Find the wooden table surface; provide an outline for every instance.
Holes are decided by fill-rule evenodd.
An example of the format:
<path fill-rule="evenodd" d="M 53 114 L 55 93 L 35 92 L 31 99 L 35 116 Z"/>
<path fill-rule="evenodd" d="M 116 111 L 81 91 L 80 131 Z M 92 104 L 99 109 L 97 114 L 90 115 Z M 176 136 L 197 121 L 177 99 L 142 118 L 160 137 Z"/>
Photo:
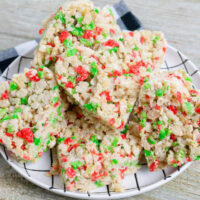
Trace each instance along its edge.
<path fill-rule="evenodd" d="M 180 50 L 198 66 L 200 66 L 200 0 L 152 0 L 125 0 L 131 10 L 142 22 L 147 29 L 163 31 L 169 43 Z M 37 33 L 43 19 L 47 17 L 49 13 L 53 12 L 64 0 L 57 1 L 53 0 L 19 0 L 15 1 L 11 0 L 0 0 L 0 51 L 14 46 L 23 42 L 34 39 L 39 36 Z M 174 180 L 157 189 L 135 197 L 127 198 L 130 200 L 200 200 L 200 162 L 196 162 L 182 174 Z M 69 200 L 70 198 L 59 196 L 49 192 L 34 185 L 27 181 L 10 168 L 6 162 L 0 156 L 0 200 L 34 200 L 38 199 L 53 200 Z M 103 0 L 95 0 L 96 3 L 101 6 L 105 5 L 109 1 Z M 108 4 L 113 4 L 119 0 L 110 0 Z"/>

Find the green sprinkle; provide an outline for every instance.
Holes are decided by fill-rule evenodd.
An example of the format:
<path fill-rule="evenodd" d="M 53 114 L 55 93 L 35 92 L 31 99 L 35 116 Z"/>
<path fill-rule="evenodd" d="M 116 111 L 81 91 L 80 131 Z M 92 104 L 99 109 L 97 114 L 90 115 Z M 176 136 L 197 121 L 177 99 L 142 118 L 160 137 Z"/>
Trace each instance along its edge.
<path fill-rule="evenodd" d="M 151 87 L 150 83 L 145 83 L 144 86 L 145 91 L 146 90 L 150 88 Z"/>
<path fill-rule="evenodd" d="M 147 68 L 147 71 L 151 73 L 152 71 L 152 69 L 151 68 Z"/>
<path fill-rule="evenodd" d="M 96 113 L 97 109 L 99 106 L 100 105 L 95 103 L 89 102 L 91 103 L 86 104 L 85 103 L 83 107 L 87 109 L 88 111 L 92 111 L 92 112 Z"/>
<path fill-rule="evenodd" d="M 28 103 L 28 97 L 23 97 L 25 98 L 20 98 L 20 103 L 23 105 L 27 105 Z"/>
<path fill-rule="evenodd" d="M 5 114 L 7 111 L 8 110 L 4 108 L 0 108 L 0 114 Z"/>
<path fill-rule="evenodd" d="M 53 105 L 54 104 L 58 102 L 59 98 L 60 97 L 53 97 L 52 100 Z"/>
<path fill-rule="evenodd" d="M 37 147 L 38 146 L 41 144 L 41 138 L 40 137 L 38 138 L 34 138 L 34 143 Z"/>
<path fill-rule="evenodd" d="M 123 42 L 125 40 L 123 38 L 119 38 L 119 41 Z"/>
<path fill-rule="evenodd" d="M 165 139 L 166 135 L 166 134 L 165 130 L 162 129 L 161 131 L 160 129 L 159 138 L 161 140 Z"/>
<path fill-rule="evenodd" d="M 44 75 L 42 71 L 38 71 L 38 75 L 40 79 L 43 79 L 44 77 Z"/>
<path fill-rule="evenodd" d="M 71 49 L 67 51 L 66 54 L 67 57 L 73 56 L 77 54 L 78 50 L 76 49 Z"/>
<path fill-rule="evenodd" d="M 76 91 L 74 87 L 72 90 L 72 95 L 76 94 Z"/>
<path fill-rule="evenodd" d="M 109 14 L 112 16 L 114 16 L 112 11 L 111 8 L 108 8 Z"/>
<path fill-rule="evenodd" d="M 153 40 L 153 44 L 156 44 L 159 39 L 158 35 L 157 37 L 156 35 L 155 38 Z"/>
<path fill-rule="evenodd" d="M 11 118 L 10 116 L 6 115 L 0 120 L 0 122 L 2 122 L 8 120 L 12 119 Z"/>
<path fill-rule="evenodd" d="M 112 162 L 112 164 L 118 164 L 118 163 L 117 159 L 113 159 Z"/>
<path fill-rule="evenodd" d="M 61 19 L 59 20 L 63 23 L 61 24 L 64 24 L 66 23 L 65 19 L 65 16 L 61 11 L 54 17 L 57 21 L 57 19 Z"/>
<path fill-rule="evenodd" d="M 36 126 L 35 128 L 34 126 L 32 130 L 33 132 L 34 134 L 37 130 Z"/>
<path fill-rule="evenodd" d="M 186 77 L 185 80 L 191 82 L 192 82 L 192 78 L 190 77 Z"/>
<path fill-rule="evenodd" d="M 8 130 L 7 131 L 8 133 L 12 133 L 13 131 L 13 126 L 12 125 L 8 125 Z"/>
<path fill-rule="evenodd" d="M 91 142 L 96 143 L 97 146 L 100 147 L 100 141 L 98 140 L 96 135 L 92 135 L 90 139 L 90 141 L 93 141 Z"/>
<path fill-rule="evenodd" d="M 185 155 L 184 151 L 180 149 L 178 152 L 178 153 L 182 159 L 183 157 L 184 159 Z"/>
<path fill-rule="evenodd" d="M 194 112 L 194 108 L 193 104 L 189 103 L 190 102 L 185 102 L 183 106 L 183 108 L 186 112 L 188 115 L 192 115 Z"/>
<path fill-rule="evenodd" d="M 105 185 L 100 181 L 102 180 L 96 180 L 94 184 L 98 187 L 103 187 Z"/>
<path fill-rule="evenodd" d="M 81 62 L 83 60 L 83 56 L 80 56 L 79 59 Z"/>
<path fill-rule="evenodd" d="M 179 143 L 176 141 L 172 143 L 173 148 L 174 147 L 179 146 Z"/>
<path fill-rule="evenodd" d="M 16 83 L 15 82 L 11 82 L 10 85 L 10 91 L 13 91 L 18 89 L 18 87 Z"/>
<path fill-rule="evenodd" d="M 61 171 L 62 176 L 65 172 L 65 169 L 63 167 L 61 170 Z"/>
<path fill-rule="evenodd" d="M 144 150 L 144 153 L 146 157 L 152 156 L 151 155 L 151 151 L 147 150 Z"/>
<path fill-rule="evenodd" d="M 77 17 L 77 22 L 78 24 L 82 24 L 83 18 L 83 16 L 82 16 L 78 18 Z"/>
<path fill-rule="evenodd" d="M 123 131 L 119 132 L 122 134 L 128 133 L 127 132 L 129 128 L 130 127 L 126 124 Z"/>
<path fill-rule="evenodd" d="M 14 113 L 21 113 L 22 111 L 22 109 L 20 108 L 16 108 L 14 111 Z"/>
<path fill-rule="evenodd" d="M 140 48 L 136 45 L 135 44 L 134 50 L 138 51 L 139 49 Z"/>
<path fill-rule="evenodd" d="M 111 144 L 113 147 L 117 147 L 118 141 L 119 141 L 117 136 L 115 136 Z"/>
<path fill-rule="evenodd" d="M 79 167 L 83 166 L 85 164 L 79 160 L 69 163 L 71 164 L 73 169 L 75 170 Z"/>
<path fill-rule="evenodd" d="M 146 126 L 146 118 L 143 118 L 140 123 L 141 126 L 144 127 Z"/>
<path fill-rule="evenodd" d="M 87 24 L 86 24 L 83 26 L 85 30 L 93 30 L 95 27 L 95 25 L 93 21 L 91 21 L 89 25 Z"/>
<path fill-rule="evenodd" d="M 128 104 L 127 106 L 128 110 L 128 112 L 132 112 L 133 108 L 133 106 Z"/>
<path fill-rule="evenodd" d="M 98 72 L 97 66 L 96 62 L 92 62 L 91 65 L 90 74 L 91 72 L 92 77 L 97 76 Z"/>
<path fill-rule="evenodd" d="M 200 160 L 200 156 L 199 155 L 193 160 Z"/>
<path fill-rule="evenodd" d="M 69 48 L 73 47 L 72 41 L 68 39 L 65 39 L 63 43 L 64 47 Z"/>
<path fill-rule="evenodd" d="M 74 181 L 79 181 L 79 179 L 77 175 L 74 179 Z"/>
<path fill-rule="evenodd" d="M 109 53 L 112 54 L 114 51 L 116 53 L 119 47 L 115 47 L 111 49 L 109 49 Z"/>
<path fill-rule="evenodd" d="M 99 11 L 97 8 L 96 8 L 94 8 L 95 13 L 97 13 L 98 15 Z"/>
<path fill-rule="evenodd" d="M 74 136 L 72 136 L 71 139 L 74 140 L 77 138 Z"/>
<path fill-rule="evenodd" d="M 92 41 L 87 40 L 83 38 L 80 38 L 80 42 L 85 45 L 85 46 L 90 47 L 93 45 Z"/>
<path fill-rule="evenodd" d="M 155 144 L 156 143 L 153 137 L 151 136 L 150 135 L 147 139 L 148 143 L 151 144 Z"/>
<path fill-rule="evenodd" d="M 108 35 L 109 34 L 103 33 L 102 34 L 103 38 L 106 39 Z"/>
<path fill-rule="evenodd" d="M 159 89 L 155 91 L 155 95 L 159 97 L 163 96 L 163 90 L 161 89 Z"/>
<path fill-rule="evenodd" d="M 57 142 L 59 143 L 57 144 L 63 143 L 65 140 L 65 138 L 58 138 Z"/>
<path fill-rule="evenodd" d="M 76 29 L 75 27 L 73 31 L 71 31 L 71 34 L 76 36 L 80 36 L 84 35 L 84 32 L 82 28 L 81 27 L 77 27 Z"/>
<path fill-rule="evenodd" d="M 54 91 L 60 88 L 59 87 L 58 85 L 55 86 L 51 89 Z"/>
<path fill-rule="evenodd" d="M 46 51 L 48 55 L 49 54 L 50 56 L 51 52 L 51 48 L 50 47 L 46 47 Z"/>

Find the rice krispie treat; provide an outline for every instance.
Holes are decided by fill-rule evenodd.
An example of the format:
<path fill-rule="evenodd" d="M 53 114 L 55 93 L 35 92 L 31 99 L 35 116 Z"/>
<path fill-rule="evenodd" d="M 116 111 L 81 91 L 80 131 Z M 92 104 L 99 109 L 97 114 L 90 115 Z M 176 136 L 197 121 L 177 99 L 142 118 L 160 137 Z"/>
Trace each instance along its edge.
<path fill-rule="evenodd" d="M 199 159 L 200 151 L 200 100 L 199 91 L 192 89 L 191 78 L 187 76 L 185 72 L 181 71 L 176 71 L 172 72 L 158 72 L 152 75 L 148 81 L 142 86 L 139 96 L 138 105 L 134 108 L 135 114 L 135 126 L 137 126 L 137 133 L 141 138 L 141 144 L 144 149 L 145 156 L 151 172 L 158 168 L 163 168 L 169 165 L 175 167 L 183 165 L 184 163 Z"/>
<path fill-rule="evenodd" d="M 104 123 L 116 129 L 123 129 L 127 122 L 137 97 L 141 84 L 147 80 L 151 71 L 160 67 L 165 55 L 165 40 L 161 32 L 141 31 L 134 31 L 136 32 L 114 34 L 103 38 L 97 36 L 96 38 L 100 41 L 98 49 L 93 49 L 78 43 L 73 43 L 74 47 L 77 51 L 74 55 L 67 55 L 68 47 L 65 53 L 61 55 L 55 66 L 56 75 L 58 82 L 66 91 L 69 97 L 77 103 L 78 103 L 80 107 L 86 111 L 85 114 L 94 116 L 100 119 Z M 130 47 L 129 41 L 132 42 Z"/>
<path fill-rule="evenodd" d="M 106 37 L 110 35 L 114 34 L 120 31 L 119 27 L 114 19 L 112 11 L 109 7 L 105 7 L 102 9 L 97 8 L 99 7 L 94 6 L 93 2 L 86 0 L 77 0 L 75 1 L 67 2 L 63 5 L 43 23 L 43 28 L 39 30 L 39 33 L 43 35 L 36 51 L 33 63 L 35 65 L 44 65 L 47 67 L 54 66 L 55 63 L 60 55 L 68 49 L 69 50 L 67 53 L 69 56 L 75 54 L 77 50 L 74 46 L 74 44 L 79 43 L 83 45 L 94 49 L 99 46 L 99 41 L 97 37 Z"/>
<path fill-rule="evenodd" d="M 63 108 L 60 99 L 59 90 L 52 72 L 48 69 L 42 66 L 38 68 L 26 69 L 25 68 L 24 73 L 14 75 L 11 82 L 1 82 L 0 85 L 0 143 L 6 146 L 9 151 L 18 159 L 22 161 L 32 161 L 42 156 L 42 153 L 55 145 L 56 141 L 55 136 L 58 130 L 58 123 L 62 120 L 62 116 L 61 112 Z"/>
<path fill-rule="evenodd" d="M 93 189 L 107 185 L 110 185 L 112 190 L 120 192 L 124 189 L 122 182 L 124 175 L 135 172 L 139 167 L 138 163 L 141 150 L 139 143 L 139 138 L 129 133 L 128 128 L 122 133 L 113 132 L 113 130 L 101 125 L 98 121 L 92 121 L 86 118 L 80 113 L 72 111 L 68 111 L 66 119 L 68 125 L 64 131 L 60 135 L 58 139 L 58 147 L 57 152 L 58 154 L 59 172 L 68 190 L 79 190 L 84 192 L 93 190 Z"/>

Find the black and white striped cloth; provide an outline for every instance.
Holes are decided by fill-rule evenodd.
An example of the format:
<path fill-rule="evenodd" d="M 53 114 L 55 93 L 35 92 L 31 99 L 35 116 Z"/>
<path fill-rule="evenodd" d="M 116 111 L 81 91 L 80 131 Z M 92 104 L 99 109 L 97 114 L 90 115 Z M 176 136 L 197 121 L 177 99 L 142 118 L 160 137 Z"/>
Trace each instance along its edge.
<path fill-rule="evenodd" d="M 118 24 L 122 30 L 131 30 L 129 31 L 137 30 L 142 28 L 142 24 L 141 23 L 138 19 L 129 9 L 123 0 L 113 5 L 111 8 L 113 12 Z M 8 49 L 4 51 L 0 52 L 0 74 L 6 69 L 13 60 L 29 51 L 32 47 L 37 45 L 39 41 L 39 39 L 36 39 L 19 45 Z"/>

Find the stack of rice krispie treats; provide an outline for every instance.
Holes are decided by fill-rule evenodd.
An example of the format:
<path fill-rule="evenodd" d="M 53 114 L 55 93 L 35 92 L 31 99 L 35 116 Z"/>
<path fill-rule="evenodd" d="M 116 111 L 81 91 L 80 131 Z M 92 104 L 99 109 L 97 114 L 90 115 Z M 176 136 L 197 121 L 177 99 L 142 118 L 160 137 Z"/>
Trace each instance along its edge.
<path fill-rule="evenodd" d="M 68 190 L 90 191 L 96 188 L 109 185 L 113 191 L 122 192 L 124 188 L 122 182 L 124 175 L 136 172 L 139 168 L 142 155 L 146 158 L 150 171 L 170 166 L 176 167 L 190 161 L 199 159 L 200 141 L 200 105 L 199 92 L 192 88 L 191 79 L 183 71 L 167 72 L 160 72 L 160 68 L 163 64 L 167 45 L 164 36 L 161 32 L 145 30 L 129 32 L 120 30 L 110 7 L 98 8 L 90 0 L 77 0 L 64 4 L 44 22 L 43 28 L 39 30 L 41 37 L 31 68 L 18 75 L 14 76 L 11 82 L 0 83 L 0 142 L 5 145 L 14 156 L 23 162 L 33 161 L 41 156 L 48 149 L 57 146 L 57 160 L 51 171 L 60 175 Z"/>

